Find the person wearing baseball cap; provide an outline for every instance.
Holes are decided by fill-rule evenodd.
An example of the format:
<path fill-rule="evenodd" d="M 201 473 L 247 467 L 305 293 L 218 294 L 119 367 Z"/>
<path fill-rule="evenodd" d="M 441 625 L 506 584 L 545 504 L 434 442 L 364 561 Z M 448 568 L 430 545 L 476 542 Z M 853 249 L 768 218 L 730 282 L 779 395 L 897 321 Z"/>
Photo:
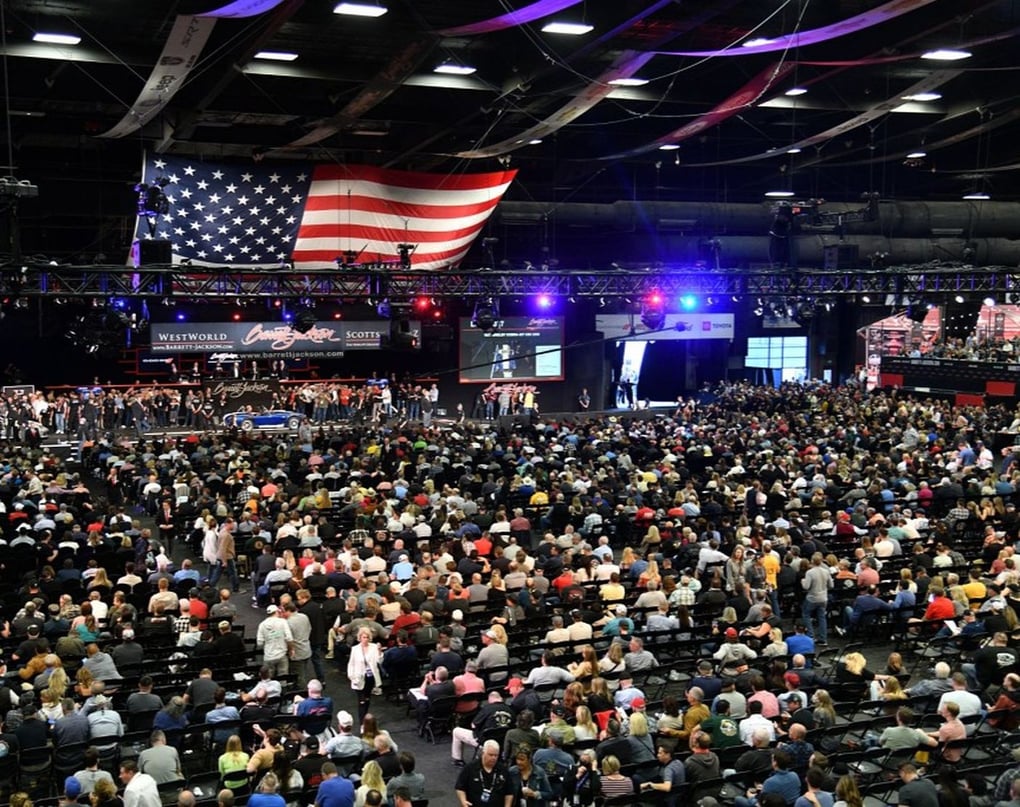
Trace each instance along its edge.
<path fill-rule="evenodd" d="M 267 607 L 267 618 L 259 624 L 256 635 L 256 647 L 263 651 L 264 659 L 263 665 L 269 668 L 271 678 L 287 675 L 289 671 L 289 656 L 295 646 L 293 635 L 287 621 L 279 616 L 277 605 L 273 604 Z"/>
<path fill-rule="evenodd" d="M 523 679 L 515 677 L 508 680 L 507 689 L 510 696 L 509 706 L 516 716 L 529 709 L 534 715 L 542 715 L 543 706 L 539 697 L 533 689 L 525 688 Z"/>
<path fill-rule="evenodd" d="M 602 635 L 614 637 L 617 636 L 628 637 L 632 635 L 634 631 L 634 623 L 632 619 L 627 616 L 627 607 L 622 604 L 618 604 L 610 609 L 607 620 L 602 624 Z"/>
<path fill-rule="evenodd" d="M 713 655 L 713 659 L 720 663 L 722 674 L 726 676 L 736 677 L 747 670 L 749 661 L 757 658 L 757 653 L 745 644 L 739 641 L 739 634 L 735 628 L 729 627 L 724 631 L 725 641 Z"/>

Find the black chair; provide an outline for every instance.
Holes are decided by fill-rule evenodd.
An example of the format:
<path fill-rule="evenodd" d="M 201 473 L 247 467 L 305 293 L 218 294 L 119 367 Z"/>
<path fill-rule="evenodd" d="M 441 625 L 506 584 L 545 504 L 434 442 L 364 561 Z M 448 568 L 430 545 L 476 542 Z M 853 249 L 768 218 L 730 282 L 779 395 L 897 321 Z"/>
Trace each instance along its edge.
<path fill-rule="evenodd" d="M 452 723 L 458 698 L 456 696 L 438 698 L 429 704 L 419 733 L 431 744 L 435 744 L 437 737 L 450 734 L 452 730 Z"/>
<path fill-rule="evenodd" d="M 46 746 L 22 749 L 18 757 L 18 779 L 19 787 L 34 798 L 43 798 L 52 794 L 54 778 L 52 774 L 53 768 L 52 747 Z"/>

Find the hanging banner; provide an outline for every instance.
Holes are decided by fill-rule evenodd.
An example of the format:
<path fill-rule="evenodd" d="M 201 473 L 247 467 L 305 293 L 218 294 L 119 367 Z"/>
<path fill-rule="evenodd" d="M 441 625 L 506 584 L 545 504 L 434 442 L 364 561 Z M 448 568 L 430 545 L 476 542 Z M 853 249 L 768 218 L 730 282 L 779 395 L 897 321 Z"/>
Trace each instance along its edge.
<path fill-rule="evenodd" d="M 227 353 L 244 354 L 248 357 L 279 357 L 286 358 L 311 356 L 321 358 L 342 357 L 345 351 L 379 349 L 381 337 L 390 335 L 390 321 L 320 321 L 302 334 L 285 322 L 154 323 L 150 325 L 151 354 L 206 353 Z M 410 324 L 410 334 L 421 344 L 421 323 L 413 320 Z"/>
<path fill-rule="evenodd" d="M 627 340 L 632 341 L 696 341 L 718 339 L 733 340 L 735 333 L 735 318 L 733 314 L 687 313 L 666 313 L 663 330 L 651 331 L 641 320 L 639 316 L 624 314 L 596 314 L 595 330 L 602 333 L 607 341 Z"/>
<path fill-rule="evenodd" d="M 837 138 L 890 112 L 903 104 L 903 96 L 929 92 L 939 87 L 962 74 L 962 70 L 946 70 L 931 72 L 924 78 L 905 90 L 898 92 L 890 98 L 877 104 L 873 107 L 829 129 L 784 147 L 783 151 L 771 150 L 763 153 L 727 160 L 692 163 L 685 163 L 686 167 L 705 167 L 742 164 L 772 158 L 790 149 L 796 148 L 803 149 Z"/>
<path fill-rule="evenodd" d="M 369 80 L 361 91 L 339 112 L 330 118 L 319 121 L 314 129 L 285 146 L 268 149 L 266 153 L 294 148 L 300 148 L 321 142 L 358 120 L 398 89 L 413 74 L 439 41 L 430 34 L 409 43 L 393 57 L 386 67 Z"/>
<path fill-rule="evenodd" d="M 654 53 L 638 53 L 634 51 L 623 51 L 612 66 L 556 112 L 533 126 L 506 140 L 483 148 L 456 153 L 455 156 L 467 159 L 477 159 L 497 156 L 513 151 L 526 145 L 533 139 L 540 139 L 552 134 L 575 120 L 588 111 L 609 95 L 616 88 L 611 81 L 632 77 L 653 57 Z"/>
<path fill-rule="evenodd" d="M 664 55 L 699 58 L 752 55 L 786 50 L 790 48 L 801 48 L 824 42 L 861 31 L 934 3 L 937 0 L 893 0 L 884 5 L 834 24 L 807 31 L 799 32 L 765 40 L 759 44 L 749 46 L 733 45 L 721 50 L 705 51 L 681 51 L 659 52 Z"/>
<path fill-rule="evenodd" d="M 529 23 L 537 19 L 555 14 L 570 7 L 579 4 L 583 0 L 539 0 L 530 5 L 503 15 L 474 23 L 440 30 L 438 33 L 445 36 L 461 36 L 488 33 Z"/>
<path fill-rule="evenodd" d="M 691 122 L 653 141 L 626 151 L 598 158 L 602 160 L 613 160 L 636 156 L 659 148 L 664 145 L 677 143 L 698 134 L 706 129 L 716 125 L 752 105 L 775 83 L 781 80 L 796 68 L 796 63 L 787 62 L 782 64 L 773 65 L 760 73 L 742 88 L 708 112 Z"/>
<path fill-rule="evenodd" d="M 135 132 L 154 118 L 163 110 L 178 91 L 196 64 L 218 18 L 236 19 L 258 15 L 279 5 L 283 0 L 237 0 L 221 8 L 199 15 L 183 15 L 176 18 L 159 58 L 143 88 L 130 109 L 114 127 L 98 136 L 112 139 L 121 138 Z"/>
<path fill-rule="evenodd" d="M 226 400 L 228 411 L 242 410 L 251 407 L 252 411 L 262 411 L 271 407 L 281 388 L 278 379 L 247 380 L 243 379 L 228 379 L 224 380 L 209 380 L 203 383 L 203 392 L 206 397 L 218 402 L 222 397 Z"/>

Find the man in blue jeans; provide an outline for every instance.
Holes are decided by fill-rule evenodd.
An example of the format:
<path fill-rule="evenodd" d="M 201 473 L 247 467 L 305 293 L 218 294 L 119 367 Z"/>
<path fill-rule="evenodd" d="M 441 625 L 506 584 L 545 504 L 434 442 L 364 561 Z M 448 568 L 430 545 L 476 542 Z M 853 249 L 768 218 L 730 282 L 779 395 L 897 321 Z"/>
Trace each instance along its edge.
<path fill-rule="evenodd" d="M 801 583 L 805 593 L 802 616 L 809 635 L 814 637 L 816 645 L 827 645 L 827 609 L 829 592 L 833 587 L 833 580 L 830 572 L 823 564 L 823 556 L 819 551 L 812 555 L 810 567 Z M 813 621 L 817 621 L 817 633 L 813 629 Z"/>

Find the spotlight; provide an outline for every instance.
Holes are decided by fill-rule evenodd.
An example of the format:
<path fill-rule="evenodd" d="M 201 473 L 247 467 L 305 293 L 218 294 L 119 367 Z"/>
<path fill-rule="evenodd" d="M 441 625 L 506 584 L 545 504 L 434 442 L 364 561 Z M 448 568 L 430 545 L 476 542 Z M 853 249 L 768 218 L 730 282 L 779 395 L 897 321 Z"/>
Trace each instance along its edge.
<path fill-rule="evenodd" d="M 988 296 L 983 299 L 983 305 L 990 307 L 994 307 L 997 301 L 994 297 Z"/>
<path fill-rule="evenodd" d="M 177 312 L 176 317 L 177 321 L 181 321 L 182 322 L 186 320 L 186 316 L 184 312 Z"/>
<path fill-rule="evenodd" d="M 419 297 L 414 299 L 413 305 L 414 309 L 419 312 L 427 312 L 432 305 L 428 297 Z"/>
<path fill-rule="evenodd" d="M 416 250 L 418 245 L 414 245 L 406 243 L 397 244 L 397 252 L 401 268 L 410 270 L 412 261 L 411 260 L 413 254 Z"/>
<path fill-rule="evenodd" d="M 665 321 L 665 312 L 660 308 L 646 308 L 642 311 L 641 318 L 642 323 L 650 330 L 657 331 L 662 329 Z"/>
<path fill-rule="evenodd" d="M 297 332 L 303 334 L 307 333 L 314 328 L 317 322 L 317 318 L 314 312 L 305 310 L 298 313 L 295 317 L 291 325 L 292 329 Z"/>
<path fill-rule="evenodd" d="M 548 310 L 552 305 L 553 301 L 550 295 L 546 294 L 539 294 L 536 300 L 537 307 L 542 310 Z"/>
<path fill-rule="evenodd" d="M 483 331 L 487 331 L 495 327 L 496 319 L 496 312 L 491 306 L 485 305 L 476 307 L 472 323 L 474 326 Z"/>
<path fill-rule="evenodd" d="M 684 295 L 680 301 L 681 306 L 684 310 L 689 311 L 693 310 L 697 307 L 698 301 L 696 296 L 692 295 Z"/>
<path fill-rule="evenodd" d="M 960 304 L 964 303 L 965 299 L 962 295 L 959 294 L 955 295 L 954 300 L 956 303 Z"/>

